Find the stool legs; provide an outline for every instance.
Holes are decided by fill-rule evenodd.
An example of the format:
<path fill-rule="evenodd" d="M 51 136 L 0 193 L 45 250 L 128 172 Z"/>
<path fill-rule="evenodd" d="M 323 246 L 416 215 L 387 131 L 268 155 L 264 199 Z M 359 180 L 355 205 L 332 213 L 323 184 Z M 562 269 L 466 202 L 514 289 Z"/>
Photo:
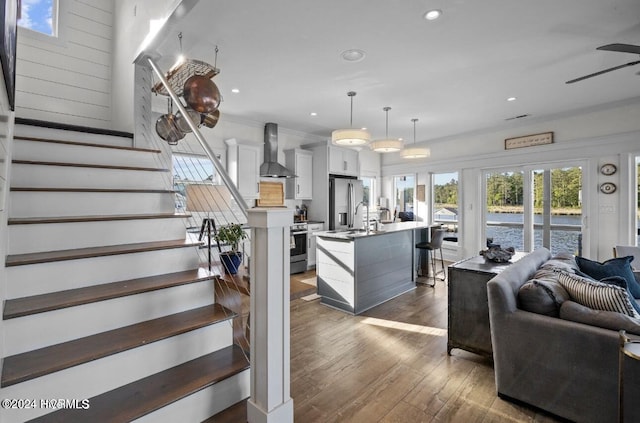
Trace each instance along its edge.
<path fill-rule="evenodd" d="M 437 273 L 441 273 L 436 270 L 437 251 L 434 249 L 435 250 L 430 250 L 431 258 L 431 263 L 433 279 L 433 283 L 435 287 L 435 285 L 437 278 Z M 444 281 L 446 278 L 443 256 L 442 248 L 439 248 L 441 259 L 440 257 L 441 265 L 441 272 L 443 273 L 443 277 L 440 279 Z"/>

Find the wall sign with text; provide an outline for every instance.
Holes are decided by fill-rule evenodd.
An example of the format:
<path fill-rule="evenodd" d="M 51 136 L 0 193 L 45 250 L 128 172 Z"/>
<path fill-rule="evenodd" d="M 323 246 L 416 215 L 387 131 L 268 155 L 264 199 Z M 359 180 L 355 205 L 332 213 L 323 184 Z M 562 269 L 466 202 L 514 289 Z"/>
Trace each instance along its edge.
<path fill-rule="evenodd" d="M 505 150 L 527 147 L 549 144 L 553 143 L 553 132 L 545 132 L 547 133 L 536 134 L 524 136 L 513 138 L 505 139 Z"/>

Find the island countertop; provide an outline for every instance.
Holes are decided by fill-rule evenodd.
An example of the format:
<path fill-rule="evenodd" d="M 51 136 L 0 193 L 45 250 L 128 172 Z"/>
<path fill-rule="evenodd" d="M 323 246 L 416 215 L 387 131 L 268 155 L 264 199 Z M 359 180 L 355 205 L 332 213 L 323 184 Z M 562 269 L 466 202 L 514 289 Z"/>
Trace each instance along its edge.
<path fill-rule="evenodd" d="M 367 233 L 364 229 L 344 229 L 324 231 L 315 232 L 314 235 L 323 237 L 347 240 L 381 235 L 403 231 L 421 229 L 427 229 L 431 226 L 425 222 L 409 221 L 411 222 L 401 222 L 384 224 L 381 229 L 377 231 L 371 230 Z"/>

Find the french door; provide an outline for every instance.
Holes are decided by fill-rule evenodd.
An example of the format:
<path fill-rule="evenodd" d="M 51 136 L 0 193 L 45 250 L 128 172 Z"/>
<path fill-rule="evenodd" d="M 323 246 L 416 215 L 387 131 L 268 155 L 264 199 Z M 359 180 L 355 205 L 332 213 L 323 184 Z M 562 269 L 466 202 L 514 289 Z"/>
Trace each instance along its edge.
<path fill-rule="evenodd" d="M 561 166 L 533 166 L 525 168 L 485 171 L 484 198 L 484 234 L 488 245 L 499 245 L 503 248 L 512 247 L 519 251 L 530 251 L 541 246 L 548 248 L 555 254 L 559 252 L 582 253 L 583 214 L 582 193 L 583 166 L 579 164 L 570 164 Z"/>

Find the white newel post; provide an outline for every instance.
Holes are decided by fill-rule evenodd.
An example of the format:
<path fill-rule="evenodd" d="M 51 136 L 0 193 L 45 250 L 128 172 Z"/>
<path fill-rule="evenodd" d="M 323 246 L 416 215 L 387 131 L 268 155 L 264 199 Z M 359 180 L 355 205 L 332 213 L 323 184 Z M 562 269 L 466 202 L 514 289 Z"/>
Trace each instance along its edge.
<path fill-rule="evenodd" d="M 290 395 L 290 227 L 293 220 L 293 209 L 281 209 L 253 208 L 248 211 L 248 223 L 252 229 L 251 262 L 250 267 L 251 283 L 250 326 L 251 396 L 247 405 L 247 417 L 249 423 L 293 423 L 293 401 Z"/>

